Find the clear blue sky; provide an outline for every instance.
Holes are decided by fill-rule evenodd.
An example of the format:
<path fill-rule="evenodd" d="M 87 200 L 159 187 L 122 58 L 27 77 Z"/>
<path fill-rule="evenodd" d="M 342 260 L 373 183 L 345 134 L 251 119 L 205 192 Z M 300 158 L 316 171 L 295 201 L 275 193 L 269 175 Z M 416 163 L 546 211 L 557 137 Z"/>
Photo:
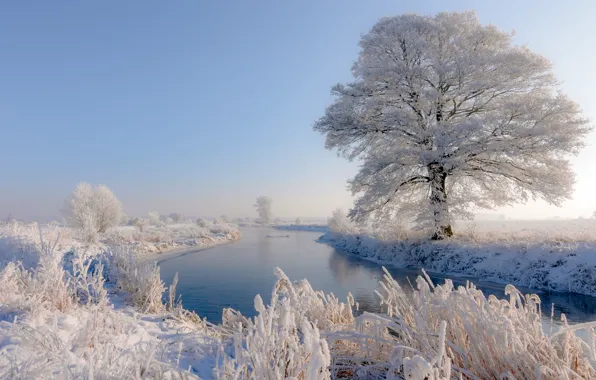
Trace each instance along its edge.
<path fill-rule="evenodd" d="M 57 215 L 65 195 L 80 181 L 106 184 L 115 191 L 130 215 L 177 211 L 192 215 L 253 215 L 252 204 L 258 195 L 271 195 L 277 216 L 326 216 L 336 207 L 349 208 L 352 199 L 345 189 L 345 181 L 357 168 L 325 149 L 323 137 L 312 131 L 312 124 L 330 103 L 330 85 L 350 80 L 350 67 L 358 52 L 358 39 L 381 17 L 407 12 L 433 14 L 440 11 L 476 9 L 482 22 L 517 31 L 517 40 L 551 59 L 566 91 L 593 117 L 596 79 L 593 67 L 596 41 L 593 35 L 595 5 L 590 2 L 525 2 L 365 1 L 328 0 L 324 1 L 8 1 L 0 9 L 0 148 L 0 218 L 11 212 L 20 218 L 44 218 Z M 591 145 L 576 162 L 580 178 L 575 199 L 562 211 L 533 206 L 515 209 L 551 215 L 591 214 L 596 205 L 591 194 L 592 177 L 589 163 L 596 158 Z"/>

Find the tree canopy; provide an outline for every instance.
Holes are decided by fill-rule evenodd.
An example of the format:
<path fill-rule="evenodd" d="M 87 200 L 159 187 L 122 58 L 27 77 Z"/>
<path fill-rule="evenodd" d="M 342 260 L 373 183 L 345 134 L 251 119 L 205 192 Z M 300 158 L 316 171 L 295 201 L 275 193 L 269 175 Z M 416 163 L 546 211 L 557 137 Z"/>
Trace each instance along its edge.
<path fill-rule="evenodd" d="M 381 19 L 360 41 L 361 52 L 352 69 L 354 82 L 335 85 L 332 90 L 335 99 L 313 128 L 326 136 L 326 147 L 361 163 L 359 172 L 349 183 L 350 190 L 359 196 L 349 214 L 355 221 L 394 214 L 411 215 L 421 226 L 432 228 L 434 239 L 452 235 L 451 223 L 455 216 L 468 216 L 473 207 L 492 208 L 539 198 L 556 205 L 570 197 L 574 179 L 568 158 L 583 146 L 582 139 L 591 129 L 578 106 L 559 89 L 549 61 L 525 47 L 513 45 L 511 34 L 499 31 L 495 26 L 480 24 L 474 12 L 442 13 L 432 17 L 409 14 Z"/>

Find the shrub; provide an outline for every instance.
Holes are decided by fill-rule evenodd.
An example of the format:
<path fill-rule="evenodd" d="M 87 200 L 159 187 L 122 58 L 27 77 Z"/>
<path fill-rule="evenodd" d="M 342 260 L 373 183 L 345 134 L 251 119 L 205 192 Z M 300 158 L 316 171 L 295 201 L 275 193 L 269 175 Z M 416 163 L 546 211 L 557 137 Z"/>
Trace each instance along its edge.
<path fill-rule="evenodd" d="M 160 271 L 158 265 L 151 263 L 140 263 L 136 260 L 136 256 L 133 248 L 129 246 L 110 246 L 106 254 L 111 281 L 114 281 L 119 288 L 129 293 L 131 302 L 142 312 L 155 313 L 165 310 L 162 300 L 162 296 L 166 288 L 160 277 Z"/>
<path fill-rule="evenodd" d="M 228 312 L 226 315 L 233 318 L 237 324 L 233 335 L 234 349 L 233 358 L 223 353 L 223 345 L 220 352 L 223 356 L 222 364 L 214 371 L 218 379 L 240 378 L 245 379 L 280 379 L 284 378 L 307 379 L 329 379 L 330 352 L 326 341 L 321 335 L 315 323 L 309 319 L 305 312 L 310 309 L 301 306 L 295 290 L 283 272 L 277 268 L 278 281 L 273 292 L 271 304 L 266 307 L 258 294 L 255 298 L 255 308 L 259 314 L 252 320 L 243 318 L 237 314 Z M 241 322 L 247 325 L 244 329 Z"/>

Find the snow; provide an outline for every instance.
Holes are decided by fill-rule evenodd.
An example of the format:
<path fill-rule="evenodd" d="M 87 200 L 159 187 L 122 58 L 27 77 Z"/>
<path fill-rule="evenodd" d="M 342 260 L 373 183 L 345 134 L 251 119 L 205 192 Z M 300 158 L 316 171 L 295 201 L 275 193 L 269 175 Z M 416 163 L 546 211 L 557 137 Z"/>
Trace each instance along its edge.
<path fill-rule="evenodd" d="M 380 264 L 411 268 L 423 268 L 428 271 L 437 273 L 470 276 L 477 279 L 549 291 L 568 292 L 596 296 L 596 221 L 592 220 L 579 221 L 539 222 L 497 222 L 485 223 L 484 229 L 471 222 L 460 225 L 461 234 L 445 241 L 432 241 L 416 235 L 399 239 L 381 239 L 372 232 L 351 227 L 339 232 L 328 231 L 320 240 L 346 252 Z"/>
<path fill-rule="evenodd" d="M 77 240 L 78 231 L 55 224 L 41 226 L 14 222 L 0 225 L 0 378 L 127 378 L 211 378 L 218 342 L 207 329 L 206 322 L 176 305 L 175 300 L 164 306 L 161 295 L 165 288 L 159 277 L 159 268 L 145 260 L 152 252 L 177 247 L 205 247 L 237 240 L 240 232 L 230 225 L 214 225 L 204 229 L 191 225 L 148 227 L 142 231 L 129 227 L 117 227 L 104 236 L 98 244 L 84 244 Z"/>
<path fill-rule="evenodd" d="M 159 267 L 145 260 L 140 247 L 146 247 L 132 228 L 122 228 L 112 234 L 123 238 L 117 245 L 112 237 L 92 246 L 79 243 L 76 232 L 56 225 L 43 226 L 3 224 L 0 230 L 0 378 L 183 379 L 255 379 L 405 378 L 419 379 L 480 378 L 528 378 L 538 372 L 545 378 L 573 378 L 574 372 L 587 379 L 596 377 L 590 361 L 594 359 L 593 324 L 568 326 L 563 317 L 562 328 L 550 337 L 543 332 L 538 296 L 524 296 L 511 285 L 505 287 L 510 300 L 487 298 L 471 284 L 455 289 L 449 279 L 442 285 L 431 283 L 428 277 L 419 277 L 412 296 L 407 296 L 387 271 L 377 292 L 383 313 L 353 315 L 358 306 L 350 294 L 344 303 L 333 295 L 314 290 L 305 279 L 294 283 L 278 267 L 270 304 L 266 305 L 258 294 L 255 298 L 256 317 L 250 319 L 231 309 L 225 309 L 221 325 L 213 325 L 183 308 L 176 300 L 175 279 L 164 302 L 165 287 L 159 276 Z M 178 225 L 143 231 L 140 237 L 152 236 L 157 230 L 166 233 L 166 241 L 181 245 L 199 242 L 205 237 L 188 237 L 191 226 Z M 237 237 L 232 226 L 221 226 L 209 231 L 209 236 L 228 236 L 229 242 Z M 581 329 L 588 342 L 577 338 Z"/>

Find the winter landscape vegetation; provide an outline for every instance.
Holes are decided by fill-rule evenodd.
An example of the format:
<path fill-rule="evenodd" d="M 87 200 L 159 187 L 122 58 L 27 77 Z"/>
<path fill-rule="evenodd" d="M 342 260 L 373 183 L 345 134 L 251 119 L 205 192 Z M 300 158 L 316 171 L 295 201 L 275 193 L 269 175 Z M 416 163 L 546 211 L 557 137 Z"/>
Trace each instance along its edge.
<path fill-rule="evenodd" d="M 64 6 L 36 13 L 15 5 L 0 28 L 18 42 L 4 46 L 10 57 L 0 67 L 20 78 L 30 69 L 36 82 L 8 81 L 15 97 L 0 99 L 6 154 L 18 161 L 14 149 L 27 146 L 34 160 L 23 158 L 22 168 L 7 170 L 0 209 L 9 215 L 0 225 L 0 379 L 596 379 L 596 216 L 589 208 L 565 218 L 528 218 L 501 217 L 519 204 L 564 212 L 575 198 L 574 188 L 592 183 L 578 175 L 576 156 L 592 149 L 593 127 L 585 104 L 569 94 L 550 58 L 487 17 L 491 8 L 442 10 L 437 3 L 422 9 L 380 4 L 366 11 L 349 3 L 323 5 L 271 5 L 277 16 L 253 22 L 236 11 L 196 4 L 186 10 L 170 4 Z M 335 18 L 341 28 L 356 28 L 333 13 L 349 10 L 349 20 L 362 20 L 363 29 L 348 32 L 358 50 L 336 67 L 351 67 L 351 77 L 307 73 L 332 91 L 332 98 L 290 98 L 270 106 L 240 104 L 268 87 L 229 84 L 224 78 L 250 65 L 262 80 L 259 61 L 225 60 L 235 47 L 244 55 L 246 42 L 272 33 L 259 22 L 273 22 L 281 40 L 291 39 L 306 14 Z M 270 141 L 299 139 L 291 133 L 270 137 L 255 128 L 258 123 L 279 124 L 259 112 L 289 112 L 301 101 L 296 110 L 316 108 L 316 116 L 298 127 L 319 143 L 295 152 L 287 145 L 272 153 Z M 176 41 L 196 32 L 204 51 L 199 60 L 217 60 L 207 78 L 191 79 L 186 61 L 161 51 L 156 57 L 152 43 L 174 52 L 194 49 Z M 215 110 L 201 104 L 195 118 L 186 115 L 188 88 L 218 88 L 200 100 L 226 104 Z M 285 92 L 308 85 L 311 79 L 290 78 L 303 68 L 290 72 L 265 71 Z M 219 21 L 228 16 L 246 28 L 223 32 L 205 16 L 202 33 L 193 29 L 198 12 Z M 23 30 L 17 20 L 54 27 L 53 15 L 66 26 L 47 40 L 41 29 Z M 37 105 L 32 88 L 44 92 L 38 115 L 20 115 L 24 98 Z M 150 95 L 148 76 L 166 75 L 162 96 Z M 327 176 L 342 187 L 343 177 L 353 198 L 325 189 Z M 188 120 L 211 125 L 203 134 L 189 136 Z M 262 54 L 283 60 L 272 39 L 265 41 Z M 331 64 L 336 44 L 313 48 Z M 325 148 L 340 157 L 341 166 L 325 166 Z M 75 125 L 82 119 L 92 123 L 86 133 L 59 124 Z M 97 55 L 94 48 L 116 54 L 118 64 Z M 21 173 L 26 167 L 38 174 L 34 182 L 25 182 Z M 194 203 L 176 182 L 205 198 Z M 225 129 L 238 121 L 250 124 L 250 135 L 243 129 Z M 98 127 L 85 113 L 117 125 Z M 150 124 L 149 130 L 133 129 L 130 120 Z M 306 195 L 286 197 L 296 183 Z M 165 139 L 180 141 L 180 148 L 164 147 Z M 302 43 L 319 46 L 317 32 Z M 77 31 L 99 44 L 80 43 Z M 165 121 L 174 125 L 171 135 L 162 134 Z M 72 64 L 70 58 L 91 64 L 84 69 Z M 211 176 L 220 187 L 205 191 Z M 48 121 L 51 131 L 30 126 Z M 42 139 L 58 136 L 49 149 Z M 319 183 L 301 182 L 317 173 Z M 116 27 L 92 22 L 89 14 Z M 104 33 L 119 37 L 106 45 Z M 228 189 L 251 196 L 234 198 Z M 65 181 L 73 186 L 57 196 Z M 149 113 L 140 120 L 133 117 L 141 110 Z M 313 29 L 324 24 L 314 16 Z M 229 119 L 232 108 L 241 118 Z M 91 73 L 110 74 L 96 80 Z M 488 211 L 494 220 L 478 217 Z M 316 218 L 313 209 L 329 216 Z M 153 112 L 173 108 L 172 114 Z M 140 29 L 123 27 L 130 22 Z"/>

